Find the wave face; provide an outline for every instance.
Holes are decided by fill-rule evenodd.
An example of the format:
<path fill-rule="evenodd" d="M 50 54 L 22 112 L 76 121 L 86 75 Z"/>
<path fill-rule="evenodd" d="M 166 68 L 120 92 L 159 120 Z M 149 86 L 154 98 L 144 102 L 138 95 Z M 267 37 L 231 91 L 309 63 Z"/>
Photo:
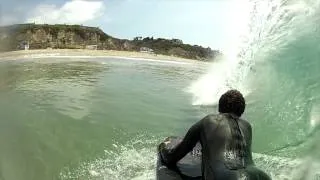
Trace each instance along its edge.
<path fill-rule="evenodd" d="M 320 169 L 319 164 L 320 148 L 316 141 L 319 137 L 320 105 L 320 59 L 319 31 L 320 27 L 320 8 L 318 0 L 280 0 L 260 1 L 248 1 L 246 5 L 249 10 L 247 16 L 240 16 L 248 19 L 238 21 L 244 22 L 244 31 L 239 32 L 235 27 L 236 41 L 224 51 L 226 55 L 219 61 L 214 62 L 207 73 L 190 85 L 187 91 L 193 95 L 193 105 L 216 105 L 221 94 L 230 89 L 235 88 L 241 90 L 246 97 L 248 106 L 245 116 L 254 126 L 254 151 L 264 153 L 256 156 L 258 165 L 273 175 L 274 179 L 310 179 L 319 178 Z"/>

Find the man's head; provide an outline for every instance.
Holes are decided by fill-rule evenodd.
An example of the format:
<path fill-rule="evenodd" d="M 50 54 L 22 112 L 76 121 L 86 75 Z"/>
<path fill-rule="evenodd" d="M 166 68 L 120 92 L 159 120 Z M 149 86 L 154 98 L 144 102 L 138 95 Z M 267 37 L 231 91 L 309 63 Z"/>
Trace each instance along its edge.
<path fill-rule="evenodd" d="M 236 115 L 240 117 L 243 113 L 245 109 L 245 100 L 242 94 L 237 90 L 229 90 L 220 97 L 219 104 L 219 112 L 222 113 L 231 113 Z"/>

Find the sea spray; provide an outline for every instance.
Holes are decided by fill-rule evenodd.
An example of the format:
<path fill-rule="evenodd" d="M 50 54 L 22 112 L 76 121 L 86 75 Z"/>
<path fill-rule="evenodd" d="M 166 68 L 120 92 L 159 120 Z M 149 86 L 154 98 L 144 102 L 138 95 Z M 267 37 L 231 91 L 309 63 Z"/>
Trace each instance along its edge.
<path fill-rule="evenodd" d="M 237 71 L 238 66 L 237 62 L 225 59 L 227 58 L 222 56 L 221 60 L 214 61 L 210 66 L 208 72 L 190 86 L 187 91 L 193 94 L 193 98 L 192 103 L 194 105 L 215 105 L 218 101 L 220 96 L 228 90 L 231 89 L 238 89 L 246 96 L 250 92 L 242 82 L 238 81 L 240 77 L 240 72 Z"/>
<path fill-rule="evenodd" d="M 226 91 L 230 89 L 237 89 L 241 91 L 246 96 L 250 91 L 247 86 L 244 82 L 245 76 L 247 72 L 251 68 L 251 64 L 243 60 L 243 58 L 238 58 L 241 56 L 246 56 L 250 52 L 244 50 L 244 48 L 248 42 L 249 43 L 248 39 L 250 16 L 253 10 L 252 6 L 252 2 L 248 1 L 242 1 L 240 2 L 234 2 L 233 6 L 231 7 L 230 16 L 234 17 L 233 21 L 229 22 L 229 28 L 226 37 L 228 37 L 227 47 L 222 47 L 223 55 L 215 59 L 214 61 L 209 67 L 206 73 L 201 77 L 197 81 L 193 82 L 191 86 L 187 88 L 187 91 L 193 95 L 192 104 L 195 105 L 213 105 L 217 104 L 219 97 Z M 240 54 L 239 49 L 243 49 L 243 50 Z"/>

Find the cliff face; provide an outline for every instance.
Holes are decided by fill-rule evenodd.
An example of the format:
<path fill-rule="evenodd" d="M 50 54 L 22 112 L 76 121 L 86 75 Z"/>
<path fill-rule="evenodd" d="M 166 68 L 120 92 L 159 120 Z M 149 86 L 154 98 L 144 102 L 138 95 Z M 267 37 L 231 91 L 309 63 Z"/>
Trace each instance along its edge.
<path fill-rule="evenodd" d="M 154 53 L 159 54 L 176 56 L 186 58 L 204 60 L 211 60 L 215 57 L 220 54 L 218 51 L 214 51 L 209 48 L 204 48 L 200 46 L 194 46 L 183 44 L 181 40 L 175 39 L 169 40 L 165 39 L 141 38 L 138 37 L 133 40 L 118 39 L 108 35 L 98 28 L 75 25 L 47 25 L 25 24 L 18 25 L 14 25 L 4 27 L 0 27 L 0 51 L 11 51 L 25 48 L 25 46 L 29 45 L 29 49 L 44 49 L 48 48 L 59 49 L 85 49 L 112 50 L 140 51 L 143 47 L 152 49 Z"/>

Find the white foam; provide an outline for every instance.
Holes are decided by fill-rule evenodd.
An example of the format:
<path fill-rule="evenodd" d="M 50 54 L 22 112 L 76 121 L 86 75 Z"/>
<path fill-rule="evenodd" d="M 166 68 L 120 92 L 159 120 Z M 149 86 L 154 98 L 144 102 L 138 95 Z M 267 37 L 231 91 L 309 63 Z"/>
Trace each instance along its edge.
<path fill-rule="evenodd" d="M 154 140 L 142 140 L 138 138 L 134 138 L 134 140 L 129 142 L 124 145 L 119 144 L 115 143 L 115 147 L 104 151 L 105 155 L 102 157 L 89 162 L 85 162 L 80 165 L 78 169 L 72 170 L 68 170 L 68 169 L 60 174 L 60 179 L 97 179 L 120 180 L 134 179 L 137 180 L 151 180 L 155 179 L 155 168 L 157 157 L 155 151 L 154 145 L 156 141 L 152 138 L 150 138 Z"/>
<path fill-rule="evenodd" d="M 224 59 L 219 61 L 212 63 L 207 73 L 198 79 L 197 81 L 193 82 L 191 86 L 187 88 L 187 92 L 191 93 L 193 96 L 192 105 L 216 105 L 221 95 L 230 89 L 236 89 L 240 90 L 243 94 L 245 96 L 249 94 L 250 90 L 247 89 L 245 84 L 241 81 L 239 72 L 235 70 L 242 67 L 237 66 L 238 64 L 233 61 Z"/>
<path fill-rule="evenodd" d="M 116 145 L 104 151 L 106 155 L 88 162 L 84 162 L 77 168 L 72 170 L 68 169 L 60 173 L 60 179 L 97 179 L 120 180 L 155 180 L 156 178 L 156 171 L 155 173 L 157 158 L 156 147 L 161 140 L 157 138 L 143 135 L 141 136 L 132 138 L 132 141 L 125 143 L 112 143 Z M 255 164 L 261 169 L 271 175 L 273 180 L 312 180 L 320 175 L 320 163 L 313 158 L 309 157 L 298 159 L 289 158 L 256 153 L 254 153 L 253 156 Z"/>
<path fill-rule="evenodd" d="M 285 180 L 289 179 L 294 180 L 312 180 L 320 176 L 320 163 L 309 157 L 307 157 L 303 159 L 295 159 L 275 156 L 271 156 L 262 154 L 254 154 L 254 158 L 256 165 L 262 169 L 272 175 L 272 179 L 279 180 Z"/>
<path fill-rule="evenodd" d="M 320 105 L 314 105 L 311 110 L 310 117 L 310 128 L 313 129 L 320 125 Z"/>

